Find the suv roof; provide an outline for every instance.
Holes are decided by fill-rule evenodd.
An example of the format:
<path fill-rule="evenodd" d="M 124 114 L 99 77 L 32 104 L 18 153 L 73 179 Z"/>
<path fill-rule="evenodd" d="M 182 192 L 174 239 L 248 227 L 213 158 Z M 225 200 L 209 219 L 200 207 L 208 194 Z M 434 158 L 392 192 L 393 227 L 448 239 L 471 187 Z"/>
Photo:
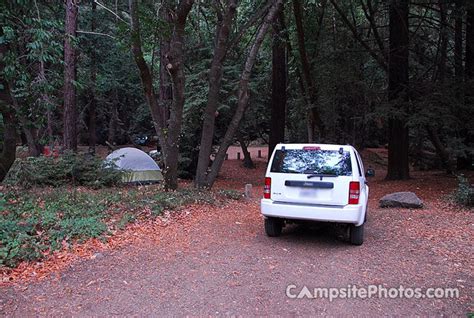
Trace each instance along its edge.
<path fill-rule="evenodd" d="M 307 143 L 278 143 L 275 148 L 280 150 L 283 146 L 287 149 L 301 149 L 304 147 L 320 147 L 324 149 L 325 150 L 338 150 L 342 147 L 344 151 L 355 150 L 353 149 L 355 148 L 350 145 L 325 144 Z"/>

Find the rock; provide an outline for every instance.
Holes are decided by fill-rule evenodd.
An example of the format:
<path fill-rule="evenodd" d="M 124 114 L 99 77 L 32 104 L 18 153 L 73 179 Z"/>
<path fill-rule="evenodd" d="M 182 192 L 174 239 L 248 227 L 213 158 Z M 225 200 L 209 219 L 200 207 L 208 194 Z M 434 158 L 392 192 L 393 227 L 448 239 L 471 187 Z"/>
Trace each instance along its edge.
<path fill-rule="evenodd" d="M 415 193 L 411 192 L 397 192 L 395 193 L 387 194 L 379 200 L 380 207 L 384 208 L 391 207 L 414 208 L 423 208 L 423 201 L 417 197 Z"/>
<path fill-rule="evenodd" d="M 92 255 L 91 258 L 92 259 L 100 259 L 104 257 L 105 256 L 101 253 L 96 253 Z"/>

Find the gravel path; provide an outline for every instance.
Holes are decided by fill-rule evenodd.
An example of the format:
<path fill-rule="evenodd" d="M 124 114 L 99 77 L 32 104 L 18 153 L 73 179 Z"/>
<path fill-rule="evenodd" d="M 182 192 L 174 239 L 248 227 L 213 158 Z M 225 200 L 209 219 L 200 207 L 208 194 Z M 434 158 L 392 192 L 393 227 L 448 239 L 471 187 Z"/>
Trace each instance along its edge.
<path fill-rule="evenodd" d="M 164 315 L 241 315 L 248 316 L 261 315 L 304 316 L 311 315 L 353 316 L 452 315 L 461 316 L 473 311 L 474 270 L 472 261 L 473 215 L 470 211 L 457 211 L 436 201 L 428 202 L 428 207 L 419 211 L 388 209 L 377 209 L 376 200 L 387 185 L 378 179 L 374 184 L 364 246 L 356 247 L 347 244 L 343 228 L 331 226 L 288 226 L 280 238 L 265 237 L 257 199 L 236 201 L 222 207 L 208 207 L 204 213 L 196 213 L 172 223 L 164 229 L 166 235 L 157 242 L 153 239 L 139 244 L 105 252 L 95 259 L 85 259 L 74 264 L 64 271 L 45 280 L 22 287 L 8 287 L 0 290 L 0 314 L 10 316 L 88 316 L 131 315 L 135 316 Z M 334 299 L 290 299 L 284 294 L 288 285 L 297 285 L 296 292 L 303 287 L 345 287 L 349 285 L 366 286 L 370 284 L 381 284 L 387 287 L 457 287 L 460 291 L 460 299 Z M 420 186 L 412 182 L 412 187 Z M 420 185 L 426 182 L 419 179 Z"/>

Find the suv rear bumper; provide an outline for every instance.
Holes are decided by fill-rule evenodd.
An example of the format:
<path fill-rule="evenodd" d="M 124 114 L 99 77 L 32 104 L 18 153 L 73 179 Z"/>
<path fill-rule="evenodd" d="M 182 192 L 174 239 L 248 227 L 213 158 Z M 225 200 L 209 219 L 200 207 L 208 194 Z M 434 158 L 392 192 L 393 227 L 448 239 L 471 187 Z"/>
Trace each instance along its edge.
<path fill-rule="evenodd" d="M 306 220 L 330 222 L 345 223 L 355 224 L 357 226 L 364 224 L 365 214 L 365 208 L 362 204 L 356 205 L 337 206 L 317 205 L 307 205 L 287 203 L 279 202 L 275 202 L 270 199 L 261 199 L 261 213 L 267 217 L 274 217 L 288 219 Z"/>

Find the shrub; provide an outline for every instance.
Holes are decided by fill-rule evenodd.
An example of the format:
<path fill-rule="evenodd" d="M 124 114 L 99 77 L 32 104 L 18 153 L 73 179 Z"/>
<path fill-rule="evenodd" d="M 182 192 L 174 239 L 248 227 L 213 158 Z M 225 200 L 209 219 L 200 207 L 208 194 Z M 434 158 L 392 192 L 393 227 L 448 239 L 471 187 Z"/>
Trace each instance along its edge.
<path fill-rule="evenodd" d="M 29 157 L 25 159 L 17 159 L 7 175 L 4 182 L 5 184 L 23 186 L 21 187 L 42 186 L 52 186 L 56 187 L 68 184 L 89 186 L 96 188 L 117 184 L 121 179 L 121 172 L 115 169 L 110 165 L 105 166 L 99 157 L 90 155 L 83 155 L 71 153 L 66 153 L 58 158 L 47 157 L 43 156 L 37 157 Z"/>
<path fill-rule="evenodd" d="M 469 207 L 473 207 L 474 205 L 474 189 L 470 184 L 467 178 L 462 175 L 458 175 L 458 186 L 454 193 L 454 198 L 456 202 L 462 205 Z"/>

